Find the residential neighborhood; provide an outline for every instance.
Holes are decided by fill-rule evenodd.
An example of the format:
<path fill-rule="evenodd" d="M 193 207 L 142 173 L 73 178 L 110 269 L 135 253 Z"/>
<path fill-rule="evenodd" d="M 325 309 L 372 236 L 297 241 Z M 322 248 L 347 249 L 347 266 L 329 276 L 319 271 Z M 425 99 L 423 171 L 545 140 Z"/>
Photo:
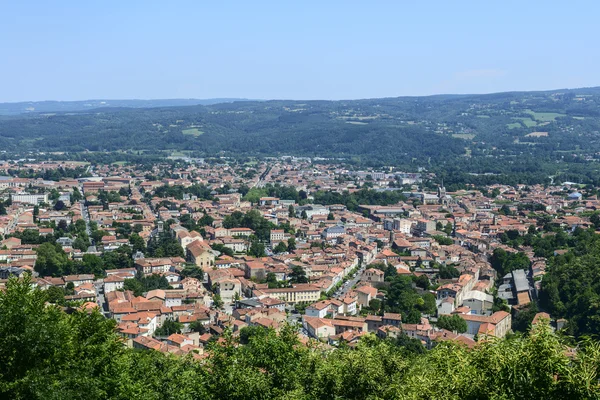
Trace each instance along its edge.
<path fill-rule="evenodd" d="M 432 187 L 424 183 L 436 178 L 427 172 L 415 173 L 349 170 L 340 165 L 316 163 L 304 158 L 268 159 L 255 164 L 194 160 L 146 167 L 123 164 L 95 165 L 73 162 L 7 162 L 0 164 L 2 211 L 0 218 L 0 286 L 10 278 L 32 274 L 34 286 L 51 291 L 54 303 L 96 310 L 117 322 L 117 329 L 127 346 L 203 358 L 207 342 L 221 339 L 226 330 L 237 336 L 244 328 L 256 326 L 277 330 L 290 323 L 306 341 L 314 340 L 335 348 L 343 342 L 353 347 L 367 333 L 385 340 L 405 335 L 429 349 L 441 341 L 455 341 L 471 347 L 488 337 L 502 338 L 514 332 L 514 318 L 522 318 L 538 300 L 548 260 L 525 240 L 533 235 L 546 235 L 540 221 L 570 233 L 579 228 L 595 227 L 590 215 L 600 207 L 596 194 L 583 196 L 578 185 L 570 183 L 552 186 L 496 186 L 450 192 L 440 185 Z M 82 176 L 52 180 L 38 177 L 56 170 L 79 170 Z M 546 314 L 557 330 L 568 322 Z M 519 258 L 518 267 L 507 268 L 503 259 Z"/>

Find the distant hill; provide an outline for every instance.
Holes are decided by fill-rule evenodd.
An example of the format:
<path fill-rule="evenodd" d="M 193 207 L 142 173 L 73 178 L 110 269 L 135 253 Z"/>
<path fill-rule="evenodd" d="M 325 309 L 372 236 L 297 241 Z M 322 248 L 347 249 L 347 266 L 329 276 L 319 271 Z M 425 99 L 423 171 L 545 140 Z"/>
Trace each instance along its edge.
<path fill-rule="evenodd" d="M 205 100 L 208 104 L 188 105 L 202 100 L 134 100 L 102 102 L 75 102 L 68 111 L 37 111 L 0 117 L 0 148 L 10 152 L 35 151 L 86 152 L 135 150 L 167 155 L 184 153 L 196 156 L 261 156 L 298 155 L 343 158 L 360 164 L 405 166 L 412 169 L 422 166 L 446 175 L 445 182 L 456 180 L 478 183 L 503 180 L 497 175 L 511 175 L 511 182 L 545 182 L 562 173 L 564 180 L 588 182 L 599 180 L 596 161 L 600 160 L 600 87 L 536 92 L 513 92 L 476 95 L 449 95 L 332 101 L 309 101 L 287 100 L 257 101 Z"/>
<path fill-rule="evenodd" d="M 200 105 L 208 105 L 220 103 L 228 103 L 236 101 L 246 101 L 246 99 L 236 98 L 217 98 L 213 99 L 168 99 L 146 100 L 95 100 L 73 101 L 44 101 L 28 102 L 0 103 L 0 115 L 14 115 L 28 113 L 67 112 L 82 111 L 108 107 L 111 108 L 145 108 Z"/>

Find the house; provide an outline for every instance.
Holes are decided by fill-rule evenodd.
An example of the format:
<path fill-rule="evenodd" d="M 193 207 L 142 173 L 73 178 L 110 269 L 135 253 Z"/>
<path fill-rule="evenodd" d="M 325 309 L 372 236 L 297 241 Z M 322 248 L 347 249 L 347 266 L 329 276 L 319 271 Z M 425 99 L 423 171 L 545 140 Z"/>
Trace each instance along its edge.
<path fill-rule="evenodd" d="M 249 279 L 255 278 L 260 281 L 266 278 L 266 267 L 264 263 L 257 261 L 248 261 L 245 265 L 245 277 Z"/>
<path fill-rule="evenodd" d="M 118 290 L 123 289 L 126 277 L 121 275 L 114 274 L 112 275 L 108 275 L 104 280 L 104 293 L 107 293 Z M 132 277 L 128 277 L 126 278 L 130 278 Z"/>
<path fill-rule="evenodd" d="M 355 290 L 357 294 L 357 302 L 360 307 L 368 307 L 371 300 L 375 299 L 377 294 L 377 289 L 369 285 L 364 285 L 359 287 Z"/>
<path fill-rule="evenodd" d="M 280 199 L 275 197 L 263 197 L 259 199 L 259 204 L 260 206 L 273 205 L 279 205 Z"/>
<path fill-rule="evenodd" d="M 485 315 L 490 315 L 494 303 L 493 299 L 493 295 L 489 294 L 479 291 L 472 290 L 465 293 L 463 297 L 463 306 L 469 307 L 474 314 Z"/>
<path fill-rule="evenodd" d="M 354 319 L 332 319 L 331 322 L 335 330 L 335 335 L 340 334 L 347 331 L 367 332 L 368 328 L 367 322 L 363 319 L 352 317 Z"/>
<path fill-rule="evenodd" d="M 338 300 L 332 299 L 330 300 L 323 300 L 312 304 L 305 309 L 305 316 L 311 317 L 324 318 L 328 316 L 331 318 L 335 318 L 339 314 L 344 314 L 344 307 L 343 303 Z"/>
<path fill-rule="evenodd" d="M 321 318 L 316 317 L 304 316 L 303 321 L 303 325 L 306 330 L 311 337 L 319 339 L 323 339 L 327 338 L 336 334 L 336 331 L 332 323 L 332 320 Z"/>
<path fill-rule="evenodd" d="M 194 340 L 189 337 L 184 335 L 178 334 L 174 334 L 170 335 L 167 339 L 167 344 L 181 348 L 187 345 L 194 345 Z"/>
<path fill-rule="evenodd" d="M 275 245 L 285 240 L 285 231 L 283 230 L 279 230 L 275 229 L 270 231 L 270 241 L 271 245 Z"/>
<path fill-rule="evenodd" d="M 375 268 L 367 268 L 363 273 L 361 279 L 362 281 L 371 282 L 375 282 L 377 283 L 384 282 L 385 278 L 385 276 L 384 272 L 379 269 Z"/>
<path fill-rule="evenodd" d="M 504 311 L 498 311 L 489 316 L 469 314 L 456 314 L 458 315 L 467 322 L 467 333 L 471 335 L 476 335 L 481 334 L 494 336 L 502 339 L 511 329 L 511 315 Z"/>
<path fill-rule="evenodd" d="M 94 275 L 90 274 L 82 274 L 80 275 L 71 275 L 65 276 L 63 277 L 65 284 L 71 283 L 75 286 L 79 286 L 86 283 L 93 283 L 94 281 Z"/>
<path fill-rule="evenodd" d="M 215 259 L 215 255 L 209 245 L 208 245 L 203 242 L 199 241 L 193 241 L 187 248 L 187 252 L 188 260 L 198 266 L 202 268 L 207 267 L 213 267 Z"/>
<path fill-rule="evenodd" d="M 178 257 L 176 258 L 142 258 L 135 261 L 135 265 L 138 271 L 142 272 L 146 275 L 157 274 L 164 274 L 171 271 L 177 266 L 181 265 L 186 261 L 183 259 Z"/>
<path fill-rule="evenodd" d="M 217 279 L 214 284 L 217 293 L 225 303 L 231 303 L 236 296 L 240 296 L 242 292 L 240 280 L 235 278 L 226 278 Z"/>
<path fill-rule="evenodd" d="M 401 326 L 402 320 L 401 314 L 397 313 L 384 313 L 382 320 L 382 324 L 384 325 L 388 325 L 392 326 L 399 327 Z"/>

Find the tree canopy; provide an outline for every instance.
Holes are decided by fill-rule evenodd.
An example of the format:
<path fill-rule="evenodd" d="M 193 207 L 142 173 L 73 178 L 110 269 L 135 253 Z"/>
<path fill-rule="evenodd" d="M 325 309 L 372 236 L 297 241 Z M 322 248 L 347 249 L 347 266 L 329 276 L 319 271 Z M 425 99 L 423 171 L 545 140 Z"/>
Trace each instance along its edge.
<path fill-rule="evenodd" d="M 114 321 L 106 319 L 99 313 L 73 310 L 68 314 L 58 307 L 46 304 L 47 293 L 31 286 L 28 280 L 10 279 L 5 292 L 0 290 L 0 335 L 3 339 L 0 349 L 0 397 L 14 399 L 169 399 L 186 400 L 199 399 L 366 399 L 560 399 L 599 398 L 600 344 L 590 341 L 581 342 L 573 356 L 547 324 L 536 324 L 528 334 L 510 339 L 484 341 L 471 349 L 452 342 L 443 342 L 426 352 L 419 343 L 404 337 L 394 340 L 381 340 L 372 335 L 365 336 L 355 348 L 344 347 L 331 351 L 323 351 L 317 346 L 303 346 L 292 328 L 284 325 L 279 334 L 264 328 L 246 328 L 240 338 L 246 344 L 242 345 L 226 330 L 223 343 L 211 343 L 206 350 L 211 355 L 199 362 L 189 357 L 167 355 L 151 350 L 142 351 L 126 348 L 116 333 Z"/>

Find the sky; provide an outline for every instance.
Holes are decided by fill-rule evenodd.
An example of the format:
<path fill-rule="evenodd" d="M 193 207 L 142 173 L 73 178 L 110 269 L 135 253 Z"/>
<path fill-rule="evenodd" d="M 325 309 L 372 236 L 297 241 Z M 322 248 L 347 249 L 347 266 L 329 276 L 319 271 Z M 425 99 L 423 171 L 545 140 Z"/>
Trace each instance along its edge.
<path fill-rule="evenodd" d="M 58 1 L 36 0 L 22 1 L 0 0 L 0 102 L 55 100 L 197 98 L 304 99 L 349 99 L 449 93 L 485 93 L 518 90 L 540 90 L 600 86 L 597 18 L 600 13 L 599 1 L 449 1 L 319 0 L 288 1 L 234 0 L 155 1 L 151 0 Z"/>

